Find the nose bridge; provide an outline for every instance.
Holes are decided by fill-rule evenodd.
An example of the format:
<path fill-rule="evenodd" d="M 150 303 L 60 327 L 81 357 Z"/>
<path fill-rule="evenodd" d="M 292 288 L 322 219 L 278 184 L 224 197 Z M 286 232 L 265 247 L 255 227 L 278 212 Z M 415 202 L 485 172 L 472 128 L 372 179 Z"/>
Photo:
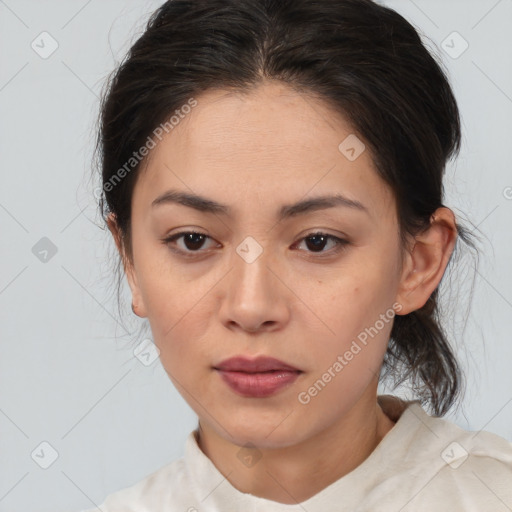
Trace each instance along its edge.
<path fill-rule="evenodd" d="M 255 237 L 247 236 L 236 246 L 232 256 L 232 268 L 229 275 L 220 309 L 221 320 L 227 328 L 237 327 L 248 332 L 255 332 L 261 329 L 275 329 L 283 327 L 289 319 L 289 312 L 286 298 L 283 294 L 283 289 L 274 273 L 278 273 L 278 269 L 273 268 L 275 264 L 271 248 L 265 248 L 265 242 L 259 243 Z"/>
<path fill-rule="evenodd" d="M 254 298 L 261 293 L 266 294 L 269 290 L 268 288 L 271 284 L 272 274 L 267 267 L 269 264 L 271 248 L 265 247 L 252 236 L 246 236 L 236 248 L 233 258 L 234 271 L 232 276 L 233 284 L 237 294 L 241 293 L 248 298 Z"/>

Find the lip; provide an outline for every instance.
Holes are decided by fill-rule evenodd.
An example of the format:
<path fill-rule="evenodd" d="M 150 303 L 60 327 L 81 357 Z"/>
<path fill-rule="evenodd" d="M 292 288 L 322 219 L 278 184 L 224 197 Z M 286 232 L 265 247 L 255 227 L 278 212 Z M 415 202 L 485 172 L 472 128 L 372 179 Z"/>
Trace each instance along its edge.
<path fill-rule="evenodd" d="M 219 374 L 225 383 L 236 393 L 245 397 L 264 398 L 275 394 L 289 385 L 296 380 L 302 371 L 277 359 L 263 356 L 252 359 L 241 356 L 237 356 L 223 361 L 214 368 Z"/>
<path fill-rule="evenodd" d="M 255 373 L 283 370 L 299 372 L 300 370 L 277 359 L 265 356 L 261 356 L 254 358 L 249 358 L 242 356 L 237 356 L 225 360 L 213 368 L 218 370 L 238 372 Z"/>

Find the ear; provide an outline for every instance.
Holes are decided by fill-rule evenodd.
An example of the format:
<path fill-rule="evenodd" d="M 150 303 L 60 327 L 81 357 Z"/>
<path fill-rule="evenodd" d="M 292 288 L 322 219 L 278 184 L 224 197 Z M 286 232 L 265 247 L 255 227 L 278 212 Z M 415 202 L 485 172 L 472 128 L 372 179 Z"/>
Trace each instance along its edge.
<path fill-rule="evenodd" d="M 449 208 L 443 207 L 437 209 L 431 217 L 430 226 L 424 231 L 414 237 L 412 251 L 409 247 L 405 252 L 401 277 L 396 300 L 402 307 L 397 314 L 404 315 L 423 307 L 442 279 L 455 245 L 457 236 L 457 232 L 454 214 Z"/>
<path fill-rule="evenodd" d="M 135 314 L 140 317 L 147 317 L 146 310 L 140 289 L 135 269 L 133 264 L 125 251 L 123 243 L 121 231 L 118 227 L 114 213 L 110 213 L 107 218 L 107 224 L 115 242 L 122 261 L 125 274 L 132 293 L 132 305 Z"/>

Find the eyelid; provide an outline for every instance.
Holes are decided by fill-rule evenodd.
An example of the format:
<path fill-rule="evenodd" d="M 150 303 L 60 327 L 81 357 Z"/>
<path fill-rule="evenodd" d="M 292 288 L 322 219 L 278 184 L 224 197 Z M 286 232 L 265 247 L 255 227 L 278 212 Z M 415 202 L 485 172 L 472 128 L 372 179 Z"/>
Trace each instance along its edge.
<path fill-rule="evenodd" d="M 213 238 L 203 232 L 192 229 L 184 230 L 180 232 L 173 234 L 162 239 L 162 243 L 168 247 L 172 251 L 185 257 L 195 257 L 202 254 L 208 252 L 202 249 L 196 251 L 185 251 L 179 248 L 174 247 L 170 244 L 178 239 L 188 234 L 195 234 L 203 236 L 207 239 L 213 240 Z"/>
<path fill-rule="evenodd" d="M 322 236 L 330 240 L 334 240 L 336 243 L 336 247 L 327 251 L 313 252 L 315 251 L 303 251 L 310 255 L 315 255 L 316 258 L 328 257 L 336 254 L 345 248 L 350 243 L 347 239 L 336 236 L 318 229 L 308 232 L 303 235 L 293 244 L 294 246 L 313 236 Z M 185 257 L 195 257 L 207 252 L 207 250 L 200 249 L 196 251 L 185 251 L 175 247 L 171 247 L 171 243 L 188 234 L 195 234 L 203 236 L 207 239 L 214 240 L 211 236 L 203 232 L 192 229 L 176 233 L 162 239 L 162 243 L 170 248 L 174 252 L 184 256 Z"/>
<path fill-rule="evenodd" d="M 317 259 L 326 258 L 334 256 L 346 248 L 349 243 L 348 239 L 333 235 L 324 231 L 317 229 L 318 230 L 311 231 L 300 237 L 298 241 L 293 244 L 294 246 L 301 243 L 305 240 L 314 236 L 322 236 L 328 239 L 336 241 L 336 246 L 333 248 L 327 251 L 316 252 L 312 251 L 305 251 L 308 257 L 311 257 Z"/>

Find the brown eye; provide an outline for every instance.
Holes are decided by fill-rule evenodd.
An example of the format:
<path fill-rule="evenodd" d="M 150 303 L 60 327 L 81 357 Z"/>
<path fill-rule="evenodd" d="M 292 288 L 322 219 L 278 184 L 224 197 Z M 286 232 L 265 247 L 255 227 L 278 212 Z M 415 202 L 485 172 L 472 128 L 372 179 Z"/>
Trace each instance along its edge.
<path fill-rule="evenodd" d="M 308 235 L 300 240 L 300 242 L 305 241 L 306 246 L 309 252 L 316 253 L 335 253 L 349 243 L 348 241 L 335 236 L 320 232 L 316 232 Z M 330 240 L 333 244 L 334 248 L 324 251 L 324 249 L 328 244 Z"/>
<path fill-rule="evenodd" d="M 183 242 L 185 246 L 188 250 L 192 250 L 192 251 L 200 249 L 203 244 L 205 240 L 205 235 L 197 233 L 188 233 L 183 236 Z"/>
<path fill-rule="evenodd" d="M 313 235 L 305 239 L 307 248 L 315 252 L 321 252 L 325 247 L 329 241 L 329 237 L 322 235 Z"/>
<path fill-rule="evenodd" d="M 164 239 L 163 243 L 168 246 L 175 252 L 181 253 L 188 257 L 189 254 L 205 252 L 203 248 L 205 241 L 208 239 L 213 240 L 208 235 L 198 232 L 180 232 Z M 182 238 L 182 243 L 180 244 L 176 243 Z"/>

